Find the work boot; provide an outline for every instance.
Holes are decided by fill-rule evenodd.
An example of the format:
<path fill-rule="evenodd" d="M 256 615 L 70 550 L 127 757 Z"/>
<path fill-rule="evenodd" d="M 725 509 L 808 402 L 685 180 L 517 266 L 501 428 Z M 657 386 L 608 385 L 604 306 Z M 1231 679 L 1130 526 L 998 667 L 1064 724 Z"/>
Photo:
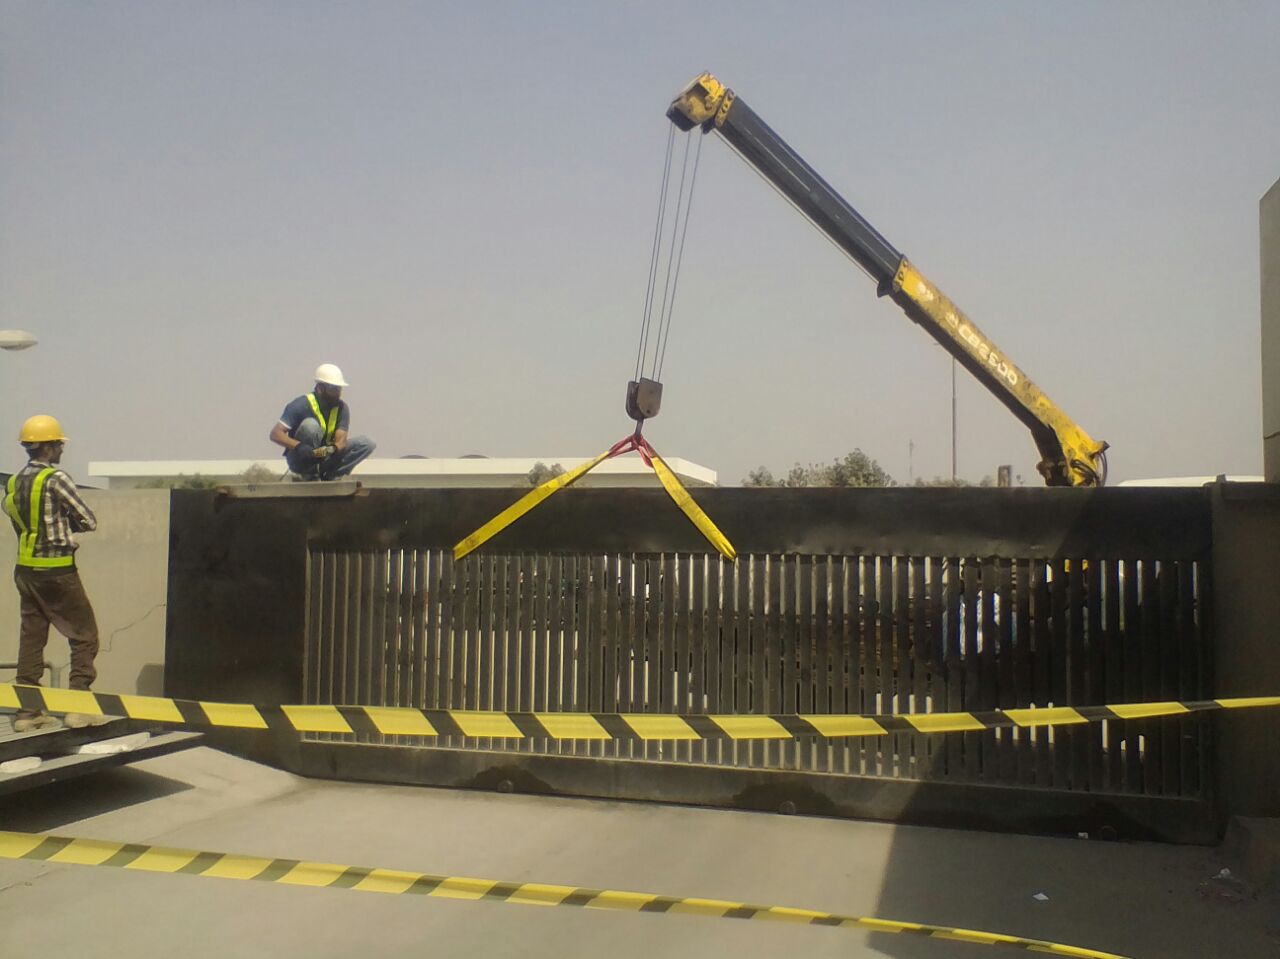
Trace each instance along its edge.
<path fill-rule="evenodd" d="M 13 726 L 15 732 L 19 733 L 58 728 L 61 724 L 56 717 L 43 713 L 33 715 L 21 716 L 15 719 Z"/>
<path fill-rule="evenodd" d="M 64 716 L 63 721 L 67 727 L 76 729 L 80 728 L 84 728 L 91 725 L 102 725 L 110 721 L 110 717 L 103 715 L 76 713 L 69 713 Z"/>

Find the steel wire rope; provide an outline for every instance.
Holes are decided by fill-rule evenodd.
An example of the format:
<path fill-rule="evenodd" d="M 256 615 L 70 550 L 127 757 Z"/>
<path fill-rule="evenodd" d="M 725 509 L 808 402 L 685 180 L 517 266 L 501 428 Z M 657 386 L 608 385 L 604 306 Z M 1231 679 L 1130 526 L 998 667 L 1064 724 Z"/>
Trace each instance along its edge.
<path fill-rule="evenodd" d="M 664 324 L 660 317 L 659 340 L 660 347 L 655 349 L 658 355 L 654 379 L 660 381 L 664 364 L 675 300 L 681 268 L 691 209 L 700 159 L 700 154 L 703 137 L 699 135 L 695 151 L 693 171 L 690 177 L 690 184 L 684 208 L 684 221 L 681 231 L 679 251 L 675 261 L 675 272 L 671 289 L 671 299 Z"/>
<path fill-rule="evenodd" d="M 667 246 L 667 259 L 664 280 L 664 289 L 662 303 L 658 312 L 659 321 L 658 335 L 655 339 L 653 361 L 650 367 L 650 377 L 657 380 L 658 348 L 662 333 L 663 319 L 667 313 L 667 306 L 671 291 L 672 272 L 675 253 L 676 235 L 679 229 L 681 213 L 684 202 L 684 190 L 688 172 L 691 132 L 686 137 L 681 177 L 677 193 L 676 207 L 674 212 L 671 239 Z"/>
<path fill-rule="evenodd" d="M 635 381 L 640 378 L 644 356 L 647 352 L 648 338 L 651 323 L 653 296 L 656 281 L 657 269 L 660 258 L 662 226 L 664 221 L 669 187 L 671 162 L 673 153 L 675 129 L 674 125 L 668 125 L 668 138 L 654 234 L 651 250 L 651 255 L 634 377 Z"/>

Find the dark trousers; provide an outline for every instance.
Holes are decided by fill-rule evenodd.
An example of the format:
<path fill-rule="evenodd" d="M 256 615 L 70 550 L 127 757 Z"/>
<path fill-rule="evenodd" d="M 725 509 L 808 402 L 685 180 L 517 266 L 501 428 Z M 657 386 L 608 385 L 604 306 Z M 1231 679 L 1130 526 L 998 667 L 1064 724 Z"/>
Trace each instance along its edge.
<path fill-rule="evenodd" d="M 15 566 L 14 577 L 20 599 L 20 637 L 16 683 L 39 686 L 43 672 L 44 653 L 51 625 L 67 637 L 70 647 L 71 670 L 69 684 L 71 689 L 88 690 L 97 675 L 94 660 L 99 648 L 98 630 L 94 613 L 75 567 L 47 571 Z M 19 715 L 33 715 L 28 710 Z"/>

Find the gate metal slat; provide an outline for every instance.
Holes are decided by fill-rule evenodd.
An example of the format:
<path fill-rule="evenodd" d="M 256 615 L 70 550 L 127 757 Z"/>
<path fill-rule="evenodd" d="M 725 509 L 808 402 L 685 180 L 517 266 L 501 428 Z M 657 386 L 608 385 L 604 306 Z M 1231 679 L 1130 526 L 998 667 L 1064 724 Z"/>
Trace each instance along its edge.
<path fill-rule="evenodd" d="M 964 661 L 962 646 L 965 629 L 965 598 L 962 585 L 960 557 L 952 556 L 945 559 L 945 668 L 946 711 L 956 712 L 964 709 L 965 688 Z M 964 759 L 965 755 L 964 743 L 961 735 L 946 736 L 946 758 L 945 777 L 950 780 L 959 780 L 965 777 Z"/>
<path fill-rule="evenodd" d="M 534 701 L 536 682 L 535 637 L 536 594 L 538 589 L 537 572 L 537 557 L 531 554 L 521 554 L 519 558 L 520 564 L 520 639 L 517 699 L 519 711 L 528 711 L 535 708 Z M 532 740 L 520 740 L 517 749 L 522 752 L 534 751 Z"/>
<path fill-rule="evenodd" d="M 962 666 L 963 682 L 962 709 L 981 709 L 980 687 L 981 683 L 981 665 L 977 647 L 980 606 L 978 594 L 978 562 L 972 558 L 967 558 L 962 563 L 963 605 Z M 963 755 L 964 775 L 968 781 L 975 782 L 981 778 L 982 744 L 983 733 L 967 732 L 961 734 Z"/>
<path fill-rule="evenodd" d="M 327 560 L 324 582 L 328 591 L 326 607 L 327 615 L 325 620 L 326 636 L 324 643 L 326 662 L 323 685 L 318 702 L 333 704 L 341 677 L 338 664 L 341 653 L 340 629 L 345 620 L 345 615 L 341 605 L 346 594 L 339 586 L 340 579 L 339 572 L 345 559 L 339 554 L 330 553 Z"/>
<path fill-rule="evenodd" d="M 1013 586 L 1013 561 L 1003 556 L 993 561 L 996 567 L 998 585 L 995 593 L 1000 607 L 998 628 L 999 644 L 998 652 L 993 650 L 993 655 L 997 656 L 997 677 L 998 691 L 994 703 L 1001 708 L 1018 707 L 1016 684 L 1014 680 L 1014 623 L 1017 612 L 1017 604 Z M 1018 782 L 1018 760 L 1016 752 L 1016 730 L 1006 729 L 999 732 L 999 747 L 998 780 L 1003 783 L 1011 784 Z"/>
<path fill-rule="evenodd" d="M 355 690 L 359 671 L 359 635 L 361 588 L 361 553 L 347 553 L 344 589 L 346 595 L 343 637 L 342 683 L 336 702 L 343 704 L 358 702 Z"/>
<path fill-rule="evenodd" d="M 675 653 L 676 608 L 675 603 L 677 568 L 677 554 L 667 553 L 662 556 L 660 579 L 661 607 L 658 625 L 658 668 L 657 672 L 658 712 L 673 713 L 675 709 L 680 668 Z M 657 754 L 665 759 L 676 758 L 675 743 L 657 743 Z"/>
<path fill-rule="evenodd" d="M 563 627 L 564 557 L 557 554 L 547 558 L 548 573 L 546 582 L 547 614 L 543 633 L 545 656 L 545 708 L 556 713 L 562 709 L 564 669 L 563 642 Z M 547 740 L 543 748 L 545 752 L 560 753 L 560 742 Z"/>
<path fill-rule="evenodd" d="M 1213 614 L 1212 605 L 1211 573 L 1208 564 L 1198 561 L 1192 564 L 1192 590 L 1190 607 L 1185 613 L 1195 650 L 1195 689 L 1197 698 L 1207 697 L 1214 686 L 1212 670 L 1211 647 Z M 1213 752 L 1213 729 L 1210 718 L 1205 716 L 1196 724 L 1199 732 L 1197 743 L 1199 796 L 1212 799 Z"/>
<path fill-rule="evenodd" d="M 461 618 L 461 594 L 465 587 L 465 560 L 461 562 L 455 560 L 446 552 L 442 557 L 442 577 L 439 616 L 439 649 L 440 659 L 437 679 L 438 703 L 441 708 L 456 708 L 454 697 L 458 655 L 458 630 Z M 446 748 L 457 748 L 465 746 L 466 738 L 461 736 L 443 737 Z"/>
<path fill-rule="evenodd" d="M 759 714 L 767 711 L 770 698 L 770 679 L 766 663 L 768 632 L 766 613 L 766 602 L 769 586 L 767 580 L 774 560 L 765 554 L 753 557 L 750 589 L 751 613 L 748 624 L 749 644 L 751 653 L 750 664 L 751 694 L 750 712 Z M 765 766 L 764 751 L 760 742 L 751 742 L 748 747 L 749 764 L 753 767 Z"/>
<path fill-rule="evenodd" d="M 1037 702 L 1034 683 L 1033 645 L 1035 641 L 1032 623 L 1032 562 L 1020 557 L 1014 564 L 1015 637 L 1013 650 L 1015 695 L 1014 702 L 1017 707 L 1028 707 Z M 1017 730 L 1016 752 L 1018 773 L 1016 781 L 1019 785 L 1030 786 L 1035 782 L 1035 745 L 1032 730 Z"/>
<path fill-rule="evenodd" d="M 585 643 L 592 657 L 587 673 L 587 688 L 584 709 L 594 712 L 609 712 L 614 710 L 610 696 L 613 686 L 609 679 L 617 674 L 618 665 L 613 655 L 613 633 L 609 602 L 613 581 L 609 566 L 612 557 L 596 553 L 590 560 L 590 635 Z M 587 753 L 595 758 L 603 755 L 603 742 L 591 742 Z"/>
<path fill-rule="evenodd" d="M 998 599 L 998 562 L 993 558 L 979 559 L 977 574 L 979 579 L 978 610 L 982 641 L 976 657 L 979 673 L 978 708 L 986 710 L 998 706 L 996 650 L 999 642 L 998 629 L 995 612 Z M 997 731 L 989 731 L 977 734 L 980 740 L 982 780 L 992 784 L 999 781 Z"/>
<path fill-rule="evenodd" d="M 532 626 L 532 671 L 531 675 L 532 697 L 532 708 L 536 711 L 546 710 L 548 703 L 548 689 L 550 629 L 549 623 L 550 611 L 550 591 L 551 557 L 546 555 L 533 556 L 534 575 L 531 586 L 534 597 L 534 620 Z M 544 736 L 533 740 L 530 746 L 534 752 L 541 754 L 547 752 L 547 741 Z"/>
<path fill-rule="evenodd" d="M 427 666 L 426 659 L 426 620 L 428 597 L 429 552 L 422 549 L 413 550 L 412 575 L 409 601 L 410 605 L 409 616 L 411 635 L 410 654 L 410 675 L 407 705 L 419 708 L 425 707 Z"/>
<path fill-rule="evenodd" d="M 894 639 L 893 692 L 892 707 L 894 712 L 910 712 L 910 698 L 912 690 L 911 663 L 910 559 L 903 554 L 893 558 L 893 621 Z M 912 761 L 914 736 L 910 734 L 895 734 L 893 738 L 896 767 L 895 774 L 898 778 L 918 778 Z"/>
<path fill-rule="evenodd" d="M 447 601 L 444 558 L 440 551 L 434 550 L 429 553 L 429 570 L 424 597 L 426 620 L 424 643 L 424 685 L 423 708 L 441 708 L 443 704 L 441 693 L 444 659 L 441 641 L 441 613 Z"/>
<path fill-rule="evenodd" d="M 503 559 L 502 580 L 504 584 L 502 599 L 502 687 L 498 699 L 499 707 L 509 712 L 520 708 L 520 557 L 507 554 Z M 503 743 L 500 747 L 505 753 L 512 749 L 512 743 Z"/>
<path fill-rule="evenodd" d="M 1105 705 L 1106 638 L 1103 627 L 1104 617 L 1104 561 L 1094 558 L 1089 560 L 1085 574 L 1086 634 L 1085 638 L 1087 655 L 1084 700 L 1087 705 Z M 1104 735 L 1110 732 L 1107 723 L 1090 724 L 1087 731 L 1088 751 L 1088 773 L 1087 788 L 1092 791 L 1102 791 L 1106 785 L 1106 761 Z"/>
<path fill-rule="evenodd" d="M 389 551 L 370 552 L 370 558 L 372 577 L 370 630 L 371 656 L 370 696 L 367 703 L 377 705 L 385 705 L 388 661 L 386 645 L 387 640 L 389 571 L 391 555 Z"/>
<path fill-rule="evenodd" d="M 1160 610 L 1156 563 L 1145 558 L 1141 563 L 1140 613 L 1142 620 L 1143 683 L 1142 697 L 1154 700 L 1159 699 L 1162 686 L 1162 673 L 1160 663 Z M 1144 792 L 1149 795 L 1160 795 L 1163 787 L 1162 762 L 1162 728 L 1159 720 L 1142 721 L 1140 728 L 1145 741 L 1143 753 Z"/>
<path fill-rule="evenodd" d="M 893 711 L 894 665 L 893 557 L 889 555 L 877 556 L 877 591 L 875 604 L 876 618 L 876 676 L 877 712 L 888 713 Z M 895 759 L 899 743 L 897 734 L 884 737 L 877 737 L 878 757 L 878 774 L 887 777 L 897 776 Z"/>
<path fill-rule="evenodd" d="M 480 552 L 477 556 L 479 586 L 476 601 L 478 609 L 476 619 L 476 640 L 472 646 L 474 655 L 470 672 L 475 688 L 470 698 L 477 709 L 490 710 L 494 708 L 493 681 L 493 660 L 495 649 L 495 583 L 494 570 L 496 559 L 494 555 Z M 491 736 L 479 739 L 481 749 L 491 749 L 495 741 Z"/>
<path fill-rule="evenodd" d="M 763 669 L 757 674 L 762 692 L 759 711 L 766 713 L 796 713 L 796 664 L 801 637 L 800 619 L 796 602 L 799 556 L 773 555 L 766 558 L 765 579 L 766 583 L 763 625 L 764 645 Z M 767 768 L 793 768 L 794 757 L 787 745 L 780 742 L 767 742 L 762 745 L 762 764 Z"/>
<path fill-rule="evenodd" d="M 829 713 L 831 708 L 834 667 L 829 625 L 830 607 L 829 590 L 830 578 L 830 557 L 818 556 L 813 559 L 813 639 L 810 678 L 802 689 L 809 695 L 806 701 L 802 696 L 801 709 L 817 713 Z M 805 747 L 814 755 L 808 767 L 824 772 L 833 771 L 833 749 L 830 741 L 817 741 L 809 739 Z"/>
<path fill-rule="evenodd" d="M 623 611 L 627 649 L 629 680 L 628 700 L 625 705 L 625 712 L 646 712 L 646 642 L 645 637 L 648 602 L 647 593 L 647 564 L 645 560 L 634 555 L 624 558 L 624 595 L 628 597 L 629 604 Z M 625 745 L 626 756 L 633 757 L 645 755 L 643 745 L 631 739 Z"/>
<path fill-rule="evenodd" d="M 689 569 L 690 590 L 689 651 L 691 661 L 690 710 L 699 713 L 709 713 L 707 687 L 708 637 L 707 626 L 708 615 L 706 585 L 709 567 L 715 560 L 706 554 L 694 554 L 690 556 Z M 692 747 L 692 761 L 705 765 L 709 759 L 709 744 L 705 741 Z"/>
<path fill-rule="evenodd" d="M 401 549 L 400 554 L 400 563 L 397 589 L 398 593 L 398 602 L 396 615 L 397 629 L 397 685 L 395 691 L 394 703 L 398 706 L 410 706 L 412 687 L 414 634 L 412 613 L 413 601 L 413 577 L 416 554 L 412 549 Z"/>
<path fill-rule="evenodd" d="M 1120 583 L 1120 560 L 1108 559 L 1104 567 L 1104 604 L 1106 681 L 1101 691 L 1106 703 L 1125 702 L 1124 673 L 1124 638 L 1120 627 L 1122 607 Z M 1106 787 L 1113 793 L 1125 790 L 1123 740 L 1125 723 L 1116 721 L 1108 722 L 1107 763 Z"/>
<path fill-rule="evenodd" d="M 832 644 L 836 659 L 831 712 L 846 714 L 850 712 L 851 676 L 856 678 L 856 661 L 853 651 L 853 635 L 852 620 L 856 612 L 856 603 L 850 608 L 850 558 L 846 556 L 834 557 L 832 604 L 833 627 Z M 851 772 L 851 751 L 849 741 L 845 740 L 834 740 L 835 756 L 833 768 L 847 774 Z"/>
<path fill-rule="evenodd" d="M 576 711 L 587 711 L 589 696 L 588 684 L 594 664 L 598 658 L 597 637 L 593 630 L 590 589 L 591 571 L 588 558 L 574 555 L 568 559 L 571 566 L 568 621 L 565 644 L 566 654 L 573 667 L 569 677 L 569 701 L 566 707 Z M 588 753 L 583 744 L 573 743 L 572 750 L 575 755 Z"/>
<path fill-rule="evenodd" d="M 620 598 L 621 586 L 620 559 L 616 554 L 609 554 L 604 559 L 604 623 L 602 633 L 605 640 L 607 653 L 606 668 L 601 677 L 601 708 L 608 712 L 621 711 L 621 704 L 627 677 L 626 673 L 627 661 L 624 652 L 621 624 Z M 600 743 L 600 755 L 613 757 L 619 755 L 615 743 Z"/>
<path fill-rule="evenodd" d="M 352 702 L 356 704 L 370 704 L 373 698 L 375 655 L 375 603 L 377 586 L 376 577 L 377 555 L 374 551 L 367 550 L 360 552 L 361 583 L 360 594 L 359 645 L 359 673 L 356 697 Z M 357 740 L 365 739 L 357 734 Z"/>
<path fill-rule="evenodd" d="M 1032 653 L 1032 686 L 1035 706 L 1047 707 L 1053 699 L 1051 679 L 1051 642 L 1050 633 L 1052 606 L 1048 576 L 1050 568 L 1048 561 L 1033 561 L 1031 568 L 1032 623 L 1031 630 L 1035 643 Z M 1034 785 L 1039 788 L 1048 788 L 1052 783 L 1052 749 L 1048 729 L 1041 728 L 1028 731 L 1033 744 L 1035 774 Z"/>
<path fill-rule="evenodd" d="M 1167 560 L 1162 562 L 1158 579 L 1160 599 L 1160 628 L 1161 644 L 1160 661 L 1163 672 L 1160 699 L 1171 700 L 1178 698 L 1181 651 L 1177 633 L 1177 615 L 1179 578 L 1176 561 Z M 1181 795 L 1181 736 L 1183 721 L 1172 718 L 1159 721 L 1162 731 L 1162 794 L 1168 796 Z"/>
<path fill-rule="evenodd" d="M 677 554 L 675 566 L 676 572 L 675 592 L 676 596 L 673 625 L 674 633 L 676 673 L 678 685 L 674 692 L 677 712 L 693 712 L 694 686 L 693 638 L 695 614 L 692 608 L 692 588 L 693 566 L 696 554 Z M 676 755 L 682 762 L 693 762 L 694 746 L 691 742 L 677 743 Z"/>
<path fill-rule="evenodd" d="M 1085 691 L 1086 683 L 1087 659 L 1083 613 L 1083 582 L 1082 561 L 1078 558 L 1071 561 L 1067 576 L 1068 632 L 1068 697 L 1066 701 L 1072 705 L 1088 705 Z M 1092 725 L 1088 727 L 1069 727 L 1067 739 L 1070 750 L 1070 789 L 1081 790 L 1087 788 L 1089 769 L 1089 739 L 1092 733 Z"/>
<path fill-rule="evenodd" d="M 929 688 L 933 645 L 931 641 L 929 574 L 930 561 L 928 557 L 914 557 L 911 563 L 911 598 L 910 602 L 911 634 L 911 711 L 924 713 L 929 710 Z M 910 736 L 913 776 L 921 780 L 931 779 L 929 737 L 922 734 Z"/>
<path fill-rule="evenodd" d="M 879 666 L 876 643 L 876 610 L 878 602 L 878 593 L 876 585 L 877 557 L 873 556 L 860 556 L 859 561 L 859 648 L 860 692 L 858 712 L 865 714 L 879 713 L 877 693 Z M 858 743 L 860 756 L 859 771 L 864 775 L 879 775 L 879 736 L 871 739 L 860 739 Z"/>
<path fill-rule="evenodd" d="M 811 713 L 815 711 L 814 685 L 818 678 L 816 593 L 819 576 L 816 566 L 819 560 L 813 556 L 803 555 L 797 557 L 798 578 L 796 595 L 797 623 L 798 679 L 796 702 L 797 711 Z M 815 771 L 820 768 L 817 760 L 814 739 L 808 738 L 799 743 L 791 743 L 795 761 L 788 766 L 805 771 Z"/>
<path fill-rule="evenodd" d="M 452 708 L 467 708 L 471 700 L 473 691 L 469 679 L 471 646 L 475 635 L 477 584 L 477 573 L 480 554 L 473 553 L 454 565 L 454 585 L 450 644 L 450 704 Z M 474 748 L 476 741 L 469 736 L 462 740 L 467 747 Z"/>
<path fill-rule="evenodd" d="M 1133 559 L 1125 559 L 1122 582 L 1124 593 L 1123 607 L 1124 669 L 1125 702 L 1141 702 L 1143 694 L 1143 672 L 1142 665 L 1143 627 L 1138 600 L 1141 583 L 1140 563 Z M 1125 739 L 1125 787 L 1127 792 L 1142 794 L 1146 792 L 1145 769 L 1140 747 L 1141 743 L 1142 724 L 1135 720 L 1127 720 L 1122 723 Z"/>
<path fill-rule="evenodd" d="M 1184 700 L 1203 699 L 1207 692 L 1201 689 L 1198 680 L 1198 661 L 1194 619 L 1195 599 L 1193 561 L 1181 560 L 1178 564 L 1179 599 L 1177 614 L 1176 640 L 1179 650 L 1180 668 L 1178 698 Z M 1200 740 L 1204 726 L 1203 717 L 1194 716 L 1179 722 L 1179 741 L 1181 745 L 1180 765 L 1182 776 L 1180 795 L 1189 798 L 1202 796 L 1197 754 L 1202 748 Z"/>
<path fill-rule="evenodd" d="M 1068 636 L 1069 628 L 1067 611 L 1069 607 L 1067 595 L 1068 579 L 1064 559 L 1058 558 L 1052 562 L 1052 580 L 1050 586 L 1051 618 L 1050 640 L 1051 646 L 1050 668 L 1052 701 L 1055 706 L 1069 705 L 1070 662 L 1068 656 L 1069 643 Z M 1060 727 L 1049 731 L 1052 744 L 1053 772 L 1052 784 L 1055 788 L 1070 789 L 1070 753 L 1069 738 Z"/>
<path fill-rule="evenodd" d="M 719 713 L 731 711 L 733 678 L 730 658 L 725 656 L 726 629 L 725 624 L 728 620 L 725 611 L 732 600 L 727 593 L 723 573 L 726 565 L 717 555 L 708 558 L 707 589 L 709 603 L 708 640 L 708 711 Z M 711 753 L 716 764 L 726 763 L 725 743 L 718 739 L 712 746 Z"/>
<path fill-rule="evenodd" d="M 733 707 L 735 713 L 747 713 L 751 711 L 751 671 L 749 624 L 751 615 L 750 596 L 751 567 L 758 562 L 758 557 L 750 555 L 740 558 L 732 569 L 734 589 L 734 612 L 732 656 L 735 681 L 735 696 Z M 732 744 L 732 755 L 735 766 L 749 764 L 750 756 L 748 745 L 735 740 Z"/>
<path fill-rule="evenodd" d="M 307 606 L 304 630 L 303 670 L 303 703 L 312 703 L 320 684 L 320 673 L 323 663 L 319 651 L 321 631 L 320 608 L 322 593 L 320 586 L 323 578 L 323 562 L 321 554 L 313 550 L 308 552 L 307 573 Z"/>

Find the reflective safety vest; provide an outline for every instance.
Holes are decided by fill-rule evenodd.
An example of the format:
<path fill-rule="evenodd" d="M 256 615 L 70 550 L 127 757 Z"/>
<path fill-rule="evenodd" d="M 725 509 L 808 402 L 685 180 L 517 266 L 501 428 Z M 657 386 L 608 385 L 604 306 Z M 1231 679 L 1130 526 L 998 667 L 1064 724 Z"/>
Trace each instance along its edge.
<path fill-rule="evenodd" d="M 332 444 L 337 427 L 337 419 L 341 403 L 335 404 L 329 413 L 328 422 L 326 422 L 314 393 L 308 393 L 307 399 L 316 418 L 319 422 L 323 432 L 321 445 L 326 446 Z"/>
<path fill-rule="evenodd" d="M 74 565 L 74 556 L 36 557 L 35 552 L 43 511 L 44 486 L 48 477 L 56 471 L 53 467 L 46 467 L 36 475 L 30 488 L 28 518 L 25 522 L 16 502 L 16 474 L 9 478 L 4 504 L 6 512 L 20 528 L 19 537 L 17 565 L 32 568 L 48 568 L 69 567 Z"/>

